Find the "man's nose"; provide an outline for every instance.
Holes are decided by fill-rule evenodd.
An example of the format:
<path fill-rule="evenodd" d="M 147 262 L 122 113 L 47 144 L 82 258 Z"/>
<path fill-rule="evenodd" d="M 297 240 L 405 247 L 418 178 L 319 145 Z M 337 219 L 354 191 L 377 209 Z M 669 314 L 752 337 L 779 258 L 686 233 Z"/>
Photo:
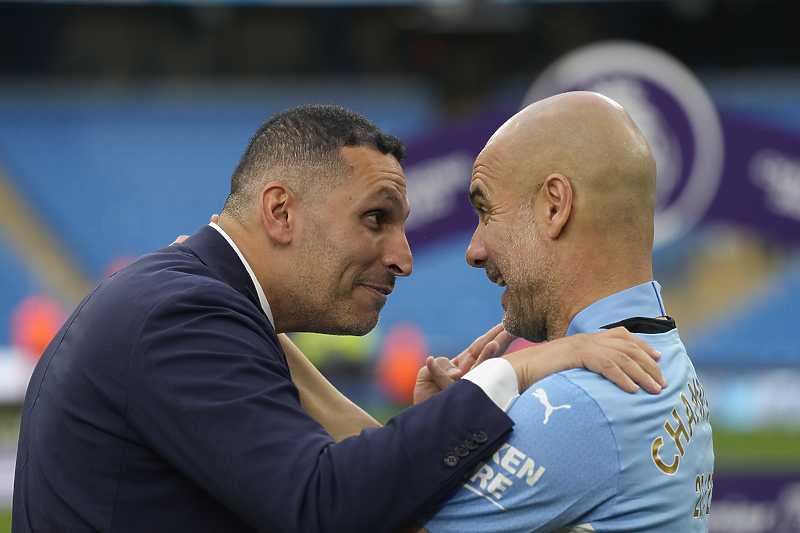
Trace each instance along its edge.
<path fill-rule="evenodd" d="M 484 248 L 483 239 L 483 227 L 480 222 L 473 235 L 466 253 L 466 260 L 469 265 L 476 268 L 482 268 L 483 263 L 488 259 Z"/>
<path fill-rule="evenodd" d="M 387 244 L 387 251 L 384 259 L 384 263 L 395 275 L 404 277 L 410 275 L 413 269 L 413 260 L 409 245 L 403 229 L 393 233 Z"/>

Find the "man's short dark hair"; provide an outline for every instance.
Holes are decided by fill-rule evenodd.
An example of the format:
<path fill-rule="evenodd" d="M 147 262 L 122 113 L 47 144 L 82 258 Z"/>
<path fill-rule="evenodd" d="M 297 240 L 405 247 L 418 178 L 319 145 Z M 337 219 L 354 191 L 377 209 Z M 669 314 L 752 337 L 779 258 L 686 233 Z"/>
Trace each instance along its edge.
<path fill-rule="evenodd" d="M 340 148 L 363 146 L 379 150 L 382 154 L 391 154 L 399 163 L 405 158 L 405 147 L 400 139 L 381 130 L 372 122 L 361 114 L 342 107 L 330 105 L 305 105 L 276 113 L 261 125 L 250 141 L 232 176 L 230 193 L 223 210 L 242 224 L 246 219 L 263 186 L 272 181 L 281 181 L 305 201 L 311 201 L 339 184 L 344 175 L 344 164 Z"/>

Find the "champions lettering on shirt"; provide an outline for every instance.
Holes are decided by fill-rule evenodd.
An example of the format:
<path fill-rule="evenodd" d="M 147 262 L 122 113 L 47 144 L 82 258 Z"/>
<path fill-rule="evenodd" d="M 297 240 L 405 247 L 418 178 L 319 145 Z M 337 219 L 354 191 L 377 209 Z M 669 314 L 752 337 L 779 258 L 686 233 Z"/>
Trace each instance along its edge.
<path fill-rule="evenodd" d="M 665 420 L 664 427 L 668 434 L 674 442 L 680 455 L 674 455 L 672 463 L 667 465 L 659 454 L 664 444 L 664 439 L 661 435 L 652 442 L 651 452 L 654 463 L 661 472 L 668 475 L 673 475 L 677 472 L 680 465 L 680 459 L 687 453 L 680 437 L 685 440 L 688 447 L 693 435 L 693 426 L 702 421 L 708 422 L 709 416 L 708 404 L 701 384 L 696 378 L 686 384 L 690 392 L 691 402 L 681 391 L 680 396 L 685 412 L 685 423 L 679 414 L 677 408 L 673 408 L 671 414 L 677 425 L 672 427 L 669 419 Z"/>

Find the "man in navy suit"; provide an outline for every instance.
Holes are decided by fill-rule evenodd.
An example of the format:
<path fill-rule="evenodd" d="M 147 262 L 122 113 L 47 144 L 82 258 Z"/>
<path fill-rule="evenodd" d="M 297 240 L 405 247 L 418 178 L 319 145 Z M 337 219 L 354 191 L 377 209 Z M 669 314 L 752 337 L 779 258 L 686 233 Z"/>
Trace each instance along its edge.
<path fill-rule="evenodd" d="M 392 531 L 455 486 L 460 478 L 510 434 L 512 423 L 502 408 L 544 371 L 517 358 L 483 365 L 440 393 L 398 415 L 383 428 L 368 429 L 338 443 L 304 411 L 277 333 L 295 331 L 361 335 L 373 329 L 397 277 L 411 274 L 412 260 L 402 225 L 409 211 L 401 165 L 403 144 L 356 113 L 331 106 L 305 106 L 274 115 L 255 134 L 233 176 L 230 195 L 217 223 L 202 228 L 183 243 L 149 253 L 101 284 L 78 306 L 44 353 L 32 377 L 25 399 L 14 488 L 12 532 L 240 532 Z M 626 337 L 613 333 L 592 337 L 611 353 L 645 354 Z M 567 365 L 576 365 L 576 342 L 547 346 L 548 353 L 569 352 Z M 429 385 L 448 379 L 441 367 L 429 363 Z M 497 348 L 487 337 L 476 352 Z"/>

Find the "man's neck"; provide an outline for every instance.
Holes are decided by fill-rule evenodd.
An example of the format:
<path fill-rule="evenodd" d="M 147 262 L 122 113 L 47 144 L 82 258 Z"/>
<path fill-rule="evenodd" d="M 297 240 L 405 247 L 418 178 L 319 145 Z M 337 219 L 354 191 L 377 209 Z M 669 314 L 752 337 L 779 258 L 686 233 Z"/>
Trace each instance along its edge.
<path fill-rule="evenodd" d="M 266 262 L 259 251 L 259 247 L 255 243 L 251 233 L 239 223 L 227 217 L 221 216 L 216 225 L 226 234 L 243 258 L 246 267 L 253 276 L 260 302 L 277 332 L 279 325 L 274 315 L 278 298 L 275 297 L 271 281 L 266 275 L 271 270 L 263 268 Z"/>
<path fill-rule="evenodd" d="M 565 336 L 570 324 L 575 316 L 580 312 L 596 302 L 622 291 L 653 280 L 652 269 L 649 263 L 643 264 L 636 268 L 618 262 L 610 263 L 611 268 L 585 268 L 583 274 L 576 272 L 572 279 L 560 287 L 561 316 L 555 320 L 551 332 L 551 338 L 560 338 Z"/>

